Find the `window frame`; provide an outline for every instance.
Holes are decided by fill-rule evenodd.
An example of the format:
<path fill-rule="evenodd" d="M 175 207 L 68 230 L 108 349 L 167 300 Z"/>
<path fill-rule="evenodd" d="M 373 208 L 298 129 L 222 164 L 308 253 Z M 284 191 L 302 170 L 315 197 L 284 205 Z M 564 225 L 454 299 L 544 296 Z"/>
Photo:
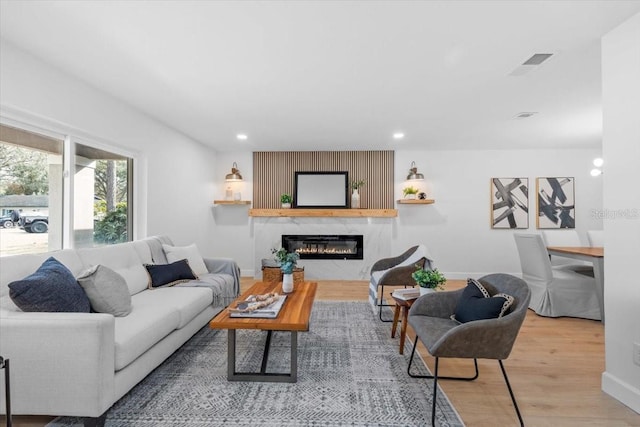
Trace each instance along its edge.
<path fill-rule="evenodd" d="M 74 249 L 74 220 L 73 216 L 74 196 L 74 174 L 75 166 L 76 144 L 80 144 L 90 147 L 110 152 L 127 158 L 128 170 L 127 180 L 128 192 L 127 214 L 128 218 L 127 225 L 128 241 L 136 240 L 146 232 L 146 221 L 138 208 L 144 204 L 139 202 L 142 195 L 141 186 L 145 162 L 141 153 L 133 150 L 127 149 L 113 142 L 57 122 L 38 117 L 19 111 L 8 111 L 3 105 L 3 110 L 0 116 L 0 124 L 12 127 L 63 141 L 63 147 L 62 160 L 63 164 L 62 227 L 62 249 Z"/>

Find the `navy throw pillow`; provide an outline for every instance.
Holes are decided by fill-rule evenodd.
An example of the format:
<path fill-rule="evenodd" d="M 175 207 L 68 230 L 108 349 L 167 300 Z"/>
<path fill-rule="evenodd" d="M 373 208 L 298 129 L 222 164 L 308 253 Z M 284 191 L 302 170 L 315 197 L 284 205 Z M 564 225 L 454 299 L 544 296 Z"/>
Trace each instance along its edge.
<path fill-rule="evenodd" d="M 197 278 L 191 269 L 187 260 L 183 259 L 169 264 L 144 264 L 149 276 L 149 288 L 151 289 L 168 286 L 172 286 L 184 282 L 191 280 L 196 280 Z"/>
<path fill-rule="evenodd" d="M 512 296 L 502 293 L 491 296 L 484 286 L 477 280 L 469 278 L 467 282 L 467 286 L 464 290 L 458 302 L 452 319 L 462 323 L 478 320 L 496 318 L 502 317 L 509 309 L 515 300 Z"/>
<path fill-rule="evenodd" d="M 54 258 L 50 256 L 34 273 L 21 280 L 11 282 L 8 286 L 10 290 L 10 298 L 20 309 L 26 312 L 90 312 L 90 302 L 84 291 L 68 268 Z"/>

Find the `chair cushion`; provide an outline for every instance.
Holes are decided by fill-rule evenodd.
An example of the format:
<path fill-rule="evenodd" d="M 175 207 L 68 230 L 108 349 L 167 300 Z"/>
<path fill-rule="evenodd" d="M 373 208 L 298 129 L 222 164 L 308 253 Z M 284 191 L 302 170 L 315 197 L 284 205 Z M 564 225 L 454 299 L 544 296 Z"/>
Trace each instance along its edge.
<path fill-rule="evenodd" d="M 90 312 L 90 302 L 85 293 L 69 269 L 53 257 L 49 257 L 35 272 L 21 280 L 14 281 L 9 284 L 11 300 L 23 311 L 32 312 Z"/>
<path fill-rule="evenodd" d="M 197 277 L 191 269 L 187 260 L 183 259 L 169 264 L 160 264 L 156 265 L 150 264 L 144 264 L 149 276 L 149 288 L 152 289 L 160 287 L 177 285 L 179 283 L 197 279 Z"/>
<path fill-rule="evenodd" d="M 117 317 L 128 315 L 131 311 L 131 296 L 125 280 L 122 276 L 113 270 L 103 265 L 95 265 L 84 272 L 77 278 L 78 282 L 88 296 L 92 308 L 95 312 L 112 314 Z"/>
<path fill-rule="evenodd" d="M 501 293 L 491 296 L 484 286 L 475 279 L 468 278 L 467 285 L 459 299 L 452 319 L 462 323 L 484 319 L 498 318 L 503 316 L 509 309 L 514 301 L 514 297 Z"/>

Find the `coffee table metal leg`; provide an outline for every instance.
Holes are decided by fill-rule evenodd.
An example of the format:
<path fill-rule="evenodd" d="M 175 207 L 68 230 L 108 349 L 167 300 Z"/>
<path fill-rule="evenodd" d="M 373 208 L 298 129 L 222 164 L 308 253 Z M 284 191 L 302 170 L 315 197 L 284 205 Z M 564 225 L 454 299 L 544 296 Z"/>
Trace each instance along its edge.
<path fill-rule="evenodd" d="M 236 350 L 235 346 L 236 346 L 236 329 L 228 329 L 228 364 L 227 368 L 228 374 L 228 380 L 230 380 L 236 375 L 235 368 L 236 362 L 235 358 Z"/>
<path fill-rule="evenodd" d="M 297 382 L 297 332 L 292 330 L 291 335 L 291 364 L 290 368 L 291 372 L 290 377 L 291 382 Z"/>
<path fill-rule="evenodd" d="M 273 331 L 268 331 L 264 349 L 260 372 L 236 372 L 236 329 L 228 329 L 228 361 L 227 372 L 228 381 L 253 381 L 276 382 L 287 382 L 292 383 L 297 381 L 297 331 L 291 331 L 291 352 L 290 373 L 270 373 L 266 372 L 268 360 L 271 337 Z"/>

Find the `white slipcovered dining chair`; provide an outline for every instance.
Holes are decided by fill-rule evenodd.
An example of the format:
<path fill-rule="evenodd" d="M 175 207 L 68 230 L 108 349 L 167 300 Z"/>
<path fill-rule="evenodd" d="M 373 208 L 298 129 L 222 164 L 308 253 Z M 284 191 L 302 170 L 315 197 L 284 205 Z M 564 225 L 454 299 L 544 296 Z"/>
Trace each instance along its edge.
<path fill-rule="evenodd" d="M 587 232 L 587 236 L 589 244 L 592 247 L 604 247 L 604 231 L 602 230 L 588 230 Z"/>
<path fill-rule="evenodd" d="M 545 246 L 557 246 L 559 247 L 584 246 L 580 239 L 578 232 L 574 229 L 564 229 L 560 230 L 542 230 L 542 236 Z M 593 275 L 593 268 L 589 263 L 565 257 L 551 256 L 550 258 L 552 266 L 560 266 L 587 274 Z"/>
<path fill-rule="evenodd" d="M 597 320 L 601 319 L 600 311 L 595 281 L 593 277 L 559 266 L 552 267 L 546 247 L 540 235 L 532 234 L 515 233 L 514 236 L 520 259 L 523 280 L 527 282 L 531 291 L 531 299 L 529 307 L 541 316 L 556 317 L 566 316 Z"/>

